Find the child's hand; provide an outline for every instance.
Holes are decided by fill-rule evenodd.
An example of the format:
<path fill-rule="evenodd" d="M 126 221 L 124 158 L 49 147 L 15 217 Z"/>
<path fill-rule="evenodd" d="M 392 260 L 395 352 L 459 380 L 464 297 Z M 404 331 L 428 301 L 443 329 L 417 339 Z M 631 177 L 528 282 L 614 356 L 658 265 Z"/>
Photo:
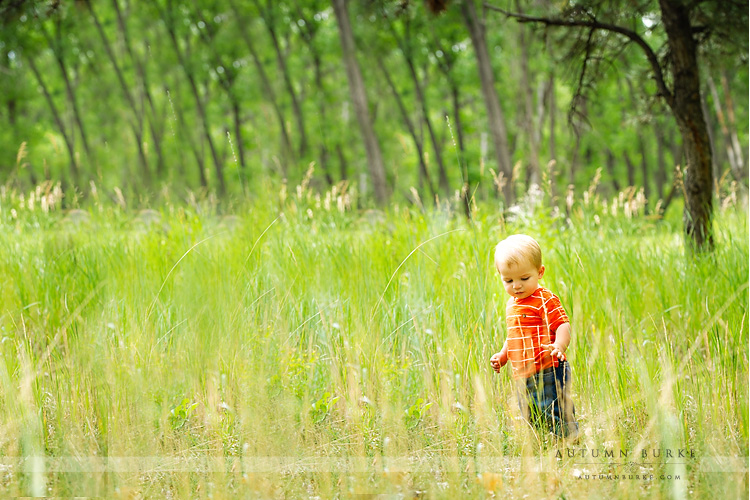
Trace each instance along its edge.
<path fill-rule="evenodd" d="M 501 368 L 507 363 L 507 356 L 506 352 L 502 351 L 493 355 L 490 360 L 490 363 L 493 370 L 499 373 Z"/>
<path fill-rule="evenodd" d="M 554 344 L 541 344 L 541 347 L 549 352 L 550 355 L 554 358 L 556 358 L 561 361 L 566 361 L 566 356 L 563 351 L 560 347 Z"/>

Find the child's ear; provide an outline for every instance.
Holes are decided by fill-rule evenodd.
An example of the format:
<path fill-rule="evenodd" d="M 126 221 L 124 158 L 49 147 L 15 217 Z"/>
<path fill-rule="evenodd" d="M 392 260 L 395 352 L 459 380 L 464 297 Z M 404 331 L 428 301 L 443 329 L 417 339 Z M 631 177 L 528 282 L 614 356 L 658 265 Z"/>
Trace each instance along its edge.
<path fill-rule="evenodd" d="M 539 269 L 539 278 L 540 280 L 543 276 L 545 271 L 545 268 L 543 264 Z"/>

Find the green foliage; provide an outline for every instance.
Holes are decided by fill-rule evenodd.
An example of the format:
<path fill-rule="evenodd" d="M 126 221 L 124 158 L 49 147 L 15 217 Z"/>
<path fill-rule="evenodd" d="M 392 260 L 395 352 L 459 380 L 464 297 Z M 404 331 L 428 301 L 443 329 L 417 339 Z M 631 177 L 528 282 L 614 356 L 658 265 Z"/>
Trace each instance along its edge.
<path fill-rule="evenodd" d="M 425 402 L 422 398 L 418 398 L 405 412 L 404 419 L 406 428 L 411 430 L 416 428 L 421 422 L 425 413 L 432 405 L 432 403 Z"/>
<path fill-rule="evenodd" d="M 145 205 L 192 191 L 220 192 L 223 177 L 230 199 L 267 199 L 268 185 L 300 182 L 313 161 L 316 167 L 310 186 L 321 192 L 342 181 L 361 192 L 361 204 L 369 204 L 371 196 L 364 151 L 358 134 L 341 59 L 337 23 L 328 2 L 214 0 L 194 6 L 164 0 L 141 6 L 130 2 L 12 2 L 0 28 L 0 173 L 6 186 L 27 190 L 46 180 L 63 183 L 63 191 L 94 197 L 91 182 L 107 194 L 118 188 L 128 203 Z M 578 81 L 578 67 L 566 61 L 553 32 L 542 35 L 497 15 L 486 14 L 487 37 L 507 127 L 519 196 L 529 189 L 530 161 L 534 156 L 559 193 L 573 183 L 579 191 L 603 167 L 602 190 L 608 197 L 632 184 L 645 187 L 650 208 L 669 195 L 674 164 L 683 164 L 674 123 L 654 101 L 654 84 L 643 74 L 640 55 L 630 49 L 620 52 L 620 40 L 597 34 L 597 42 L 614 49 L 618 57 L 599 61 L 588 73 L 597 85 L 573 126 L 564 118 Z M 420 2 L 379 1 L 349 4 L 362 67 L 395 203 L 416 202 L 412 187 L 428 206 L 433 198 L 418 167 L 417 150 L 376 61 L 384 62 L 421 140 L 432 184 L 437 184 L 439 157 L 445 166 L 449 194 L 461 189 L 467 173 L 472 194 L 481 201 L 496 197 L 494 156 L 470 40 L 456 1 L 437 17 Z M 705 23 L 720 24 L 703 47 L 709 75 L 730 74 L 717 102 L 705 88 L 722 193 L 727 194 L 733 181 L 740 193 L 746 192 L 746 174 L 726 151 L 734 136 L 724 133 L 719 115 L 726 116 L 725 127 L 736 136 L 740 157 L 747 148 L 746 122 L 748 85 L 745 48 L 736 46 L 729 57 L 723 29 L 734 24 L 721 21 L 728 13 L 705 4 L 698 12 Z M 664 47 L 663 31 L 646 23 L 657 22 L 654 2 L 626 5 L 605 1 L 602 16 L 638 30 L 653 47 Z M 423 89 L 426 109 L 421 109 L 407 59 L 414 63 L 416 79 Z M 629 174 L 627 159 L 646 170 Z M 435 131 L 434 142 L 424 128 L 428 118 Z"/>
<path fill-rule="evenodd" d="M 319 424 L 323 422 L 329 415 L 333 407 L 340 398 L 333 396 L 330 392 L 325 392 L 320 399 L 319 399 L 312 404 L 311 417 L 314 423 Z"/>
<path fill-rule="evenodd" d="M 191 403 L 188 398 L 184 398 L 180 403 L 170 410 L 169 419 L 170 425 L 173 430 L 177 430 L 183 427 L 188 420 L 195 409 L 198 405 L 198 403 Z"/>

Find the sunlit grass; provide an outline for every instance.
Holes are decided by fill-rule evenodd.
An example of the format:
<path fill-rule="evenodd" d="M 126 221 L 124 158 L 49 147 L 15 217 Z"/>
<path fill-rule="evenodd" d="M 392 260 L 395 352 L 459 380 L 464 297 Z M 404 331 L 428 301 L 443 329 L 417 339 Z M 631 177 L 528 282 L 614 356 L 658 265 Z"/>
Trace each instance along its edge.
<path fill-rule="evenodd" d="M 484 497 L 491 491 L 511 496 L 619 498 L 747 497 L 748 436 L 748 234 L 746 213 L 729 209 L 716 216 L 716 253 L 706 257 L 686 255 L 678 223 L 625 215 L 592 203 L 573 207 L 570 218 L 532 207 L 505 221 L 492 205 L 480 205 L 473 225 L 449 207 L 429 213 L 401 208 L 386 213 L 341 211 L 297 195 L 280 214 L 274 207 L 254 206 L 225 219 L 195 205 L 139 214 L 97 204 L 74 221 L 57 213 L 0 206 L 0 332 L 0 495 L 119 495 L 126 498 L 348 497 L 368 493 L 419 494 L 431 498 Z M 493 375 L 487 360 L 502 345 L 505 296 L 491 265 L 492 246 L 509 232 L 529 232 L 541 242 L 546 268 L 544 284 L 558 293 L 572 318 L 573 340 L 569 354 L 574 374 L 574 398 L 583 433 L 574 450 L 631 450 L 630 458 L 615 465 L 583 465 L 581 457 L 556 460 L 557 447 L 542 437 L 542 444 L 520 422 L 509 374 Z M 642 459 L 639 451 L 692 449 L 695 457 L 686 460 Z M 595 480 L 575 477 L 598 473 L 655 475 L 655 480 Z M 712 457 L 736 457 L 714 473 Z M 682 476 L 679 481 L 658 479 L 666 474 Z"/>

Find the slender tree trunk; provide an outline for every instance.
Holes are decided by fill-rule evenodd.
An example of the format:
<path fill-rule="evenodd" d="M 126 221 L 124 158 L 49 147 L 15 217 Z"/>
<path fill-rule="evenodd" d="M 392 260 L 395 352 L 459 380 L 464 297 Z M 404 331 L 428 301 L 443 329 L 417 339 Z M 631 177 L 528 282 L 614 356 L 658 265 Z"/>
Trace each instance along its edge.
<path fill-rule="evenodd" d="M 348 178 L 347 165 L 347 161 L 340 142 L 336 144 L 336 150 L 339 162 L 339 168 L 340 176 L 341 180 L 347 180 Z"/>
<path fill-rule="evenodd" d="M 174 28 L 171 22 L 167 22 L 167 29 L 180 65 L 183 69 L 188 81 L 196 106 L 206 140 L 214 163 L 215 171 L 219 187 L 219 195 L 222 197 L 226 195 L 226 185 L 223 173 L 222 164 L 213 140 L 204 103 L 193 72 L 185 58 L 179 45 Z"/>
<path fill-rule="evenodd" d="M 715 135 L 713 126 L 710 121 L 710 113 L 706 97 L 702 92 L 701 97 L 701 107 L 703 115 L 706 119 L 707 123 L 706 127 L 712 152 L 716 152 L 718 143 Z M 714 192 L 714 196 L 718 198 L 719 194 L 719 187 L 718 182 L 721 177 L 720 164 L 721 159 L 719 154 L 713 153 L 711 158 L 712 162 L 711 166 L 713 183 L 712 187 Z"/>
<path fill-rule="evenodd" d="M 196 161 L 198 167 L 200 183 L 202 188 L 207 189 L 208 187 L 208 180 L 206 176 L 205 161 L 202 153 L 198 148 L 196 141 L 191 139 L 188 133 L 188 127 L 185 121 L 182 109 L 178 108 L 175 113 L 178 124 L 180 135 L 183 139 L 182 142 L 184 143 L 186 138 L 190 149 Z M 180 148 L 180 154 L 182 154 L 182 148 Z M 167 92 L 169 94 L 168 89 Z"/>
<path fill-rule="evenodd" d="M 657 196 L 660 199 L 664 199 L 664 188 L 666 183 L 667 173 L 665 154 L 664 134 L 660 123 L 654 123 L 654 135 L 656 140 L 657 150 L 657 170 L 654 177 L 656 186 Z"/>
<path fill-rule="evenodd" d="M 157 113 L 151 93 L 147 72 L 144 63 L 133 51 L 127 26 L 125 19 L 119 5 L 119 0 L 112 0 L 118 23 L 126 51 L 135 67 L 141 84 L 141 90 L 149 106 L 148 120 L 149 124 L 149 128 L 157 163 L 156 168 L 157 177 L 163 178 L 165 173 L 165 165 L 162 142 L 162 138 L 164 131 L 164 122 L 157 119 Z M 142 105 L 141 110 L 141 116 L 145 113 Z"/>
<path fill-rule="evenodd" d="M 641 173 L 643 185 L 644 195 L 648 203 L 651 194 L 649 182 L 650 175 L 647 157 L 646 144 L 641 129 L 638 132 L 638 141 L 641 158 L 640 167 L 641 165 Z M 646 204 L 645 209 L 646 213 L 648 213 L 648 204 Z"/>
<path fill-rule="evenodd" d="M 415 145 L 417 152 L 420 175 L 426 182 L 430 193 L 431 199 L 435 199 L 435 190 L 428 170 L 424 160 L 424 155 L 423 144 L 421 140 L 418 136 L 415 128 L 410 118 L 407 110 L 400 95 L 381 58 L 377 58 L 377 62 L 396 101 L 400 113 L 410 135 Z"/>
<path fill-rule="evenodd" d="M 735 164 L 734 168 L 736 169 L 738 183 L 740 183 L 747 194 L 747 189 L 744 185 L 747 175 L 747 163 L 743 149 L 740 145 L 738 134 L 733 101 L 732 96 L 728 82 L 728 77 L 726 71 L 722 69 L 720 79 L 725 99 L 728 131 L 731 144 L 731 148 L 734 152 L 733 156 Z"/>
<path fill-rule="evenodd" d="M 667 144 L 669 144 L 674 167 L 675 165 L 684 165 L 684 149 L 682 146 L 682 142 L 678 140 L 675 136 L 676 129 L 671 127 L 670 126 Z"/>
<path fill-rule="evenodd" d="M 377 203 L 381 205 L 385 204 L 389 198 L 384 165 L 380 148 L 371 120 L 364 83 L 356 57 L 354 36 L 352 31 L 348 13 L 346 0 L 332 0 L 333 7 L 339 26 L 339 32 L 352 102 L 354 106 L 362 136 L 364 140 L 368 161 L 369 172 L 372 180 Z"/>
<path fill-rule="evenodd" d="M 470 35 L 480 75 L 480 82 L 486 106 L 490 131 L 493 138 L 495 152 L 499 173 L 503 175 L 505 183 L 503 189 L 506 206 L 512 205 L 515 201 L 513 186 L 511 157 L 509 151 L 507 130 L 504 117 L 495 87 L 495 80 L 491 65 L 485 34 L 485 28 L 478 18 L 473 0 L 462 0 L 461 5 L 462 14 Z"/>
<path fill-rule="evenodd" d="M 394 28 L 392 20 L 388 19 L 390 30 L 397 43 L 407 65 L 411 79 L 415 89 L 415 93 L 420 107 L 423 120 L 429 134 L 438 168 L 438 181 L 440 189 L 447 197 L 450 191 L 450 187 L 443 159 L 441 144 L 443 142 L 437 138 L 435 132 L 430 115 L 422 85 L 415 66 L 411 42 L 411 25 L 408 18 L 404 21 L 405 33 L 404 37 L 400 37 Z"/>
<path fill-rule="evenodd" d="M 73 141 L 65 126 L 65 125 L 50 93 L 48 88 L 45 83 L 31 54 L 26 54 L 26 59 L 30 68 L 41 88 L 50 109 L 53 115 L 54 120 L 64 140 L 68 154 L 70 163 L 70 169 L 72 181 L 76 187 L 80 185 L 80 171 L 75 152 Z"/>
<path fill-rule="evenodd" d="M 286 88 L 291 100 L 293 113 L 300 133 L 300 142 L 298 151 L 298 155 L 301 157 L 307 153 L 308 143 L 305 122 L 302 107 L 299 101 L 298 94 L 294 87 L 291 75 L 286 63 L 286 59 L 282 51 L 276 31 L 276 25 L 273 13 L 274 4 L 274 0 L 267 0 L 265 9 L 261 4 L 259 0 L 253 0 L 264 21 L 264 24 L 271 38 L 278 66 L 280 71 Z"/>
<path fill-rule="evenodd" d="M 237 20 L 237 23 L 240 34 L 250 52 L 257 74 L 261 81 L 261 85 L 268 101 L 271 105 L 277 120 L 281 133 L 285 160 L 289 159 L 293 160 L 295 156 L 285 119 L 272 85 L 255 46 L 252 36 L 248 33 L 246 20 L 242 17 L 241 12 L 234 0 L 230 0 L 230 4 Z"/>
<path fill-rule="evenodd" d="M 716 117 L 722 133 L 721 136 L 727 161 L 730 165 L 730 168 L 734 168 L 734 152 L 731 148 L 731 143 L 728 137 L 728 131 L 717 88 L 711 75 L 709 73 L 706 78 L 707 85 L 713 101 Z M 720 163 L 720 153 L 716 139 L 709 125 L 709 136 L 713 146 L 714 154 L 713 158 L 714 162 L 714 178 L 717 179 L 721 176 L 717 171 L 716 164 Z M 705 95 L 702 95 L 702 107 L 705 115 L 710 115 Z"/>
<path fill-rule="evenodd" d="M 325 132 L 327 125 L 327 108 L 326 104 L 327 98 L 327 92 L 323 83 L 321 64 L 321 57 L 314 48 L 314 45 L 311 40 L 309 47 L 313 53 L 313 57 L 315 76 L 315 82 L 318 93 L 318 97 L 317 101 L 318 107 L 319 119 L 322 124 L 320 128 L 322 132 L 321 134 L 319 158 L 319 162 L 330 187 L 335 183 L 329 167 L 329 152 L 326 138 L 327 136 Z"/>
<path fill-rule="evenodd" d="M 443 159 L 442 152 L 440 145 L 441 143 L 436 136 L 432 122 L 429 116 L 429 112 L 424 94 L 411 56 L 407 57 L 404 53 L 415 89 L 418 101 L 422 110 L 422 115 L 430 137 L 433 146 L 433 150 L 438 168 L 438 181 L 440 189 L 447 197 L 450 192 L 450 187 Z"/>
<path fill-rule="evenodd" d="M 571 154 L 571 158 L 568 170 L 568 184 L 574 186 L 576 174 L 580 160 L 580 150 L 581 138 L 578 132 L 574 132 L 575 139 Z"/>
<path fill-rule="evenodd" d="M 473 197 L 473 188 L 469 171 L 469 166 L 466 162 L 464 141 L 463 126 L 460 116 L 460 112 L 461 108 L 459 90 L 458 86 L 451 76 L 447 75 L 451 92 L 451 98 L 453 110 L 454 123 L 458 140 L 458 166 L 462 173 L 463 183 L 461 194 L 465 215 L 467 220 L 471 220 L 472 216 L 471 206 Z"/>
<path fill-rule="evenodd" d="M 639 153 L 641 157 L 640 167 L 644 193 L 644 195 L 648 201 L 650 196 L 649 179 L 649 170 L 648 166 L 645 141 L 643 137 L 642 129 L 638 128 L 636 132 Z M 635 168 L 626 150 L 624 155 L 628 171 L 628 181 L 631 186 L 636 187 L 635 172 Z M 626 80 L 633 110 L 637 106 L 637 102 L 635 90 L 632 81 Z M 623 112 L 623 122 L 625 119 L 625 112 Z"/>
<path fill-rule="evenodd" d="M 62 34 L 59 26 L 57 27 L 56 40 L 53 40 L 42 25 L 41 31 L 48 42 L 61 73 L 65 88 L 67 97 L 73 112 L 73 116 L 80 133 L 83 147 L 87 158 L 91 159 L 91 152 L 88 141 L 86 130 L 84 126 L 74 88 L 68 73 L 68 68 L 65 62 L 62 51 L 62 42 L 61 40 Z"/>
<path fill-rule="evenodd" d="M 533 184 L 539 185 L 541 180 L 541 172 L 539 160 L 538 144 L 536 140 L 536 128 L 534 122 L 534 117 L 533 104 L 534 94 L 531 83 L 532 80 L 529 69 L 529 60 L 526 36 L 526 26 L 518 26 L 520 31 L 519 38 L 519 42 L 521 53 L 520 63 L 521 71 L 521 87 L 523 94 L 524 101 L 523 127 L 527 137 L 528 151 L 528 157 L 527 188 Z"/>
<path fill-rule="evenodd" d="M 731 174 L 737 182 L 744 196 L 746 196 L 747 188 L 745 185 L 744 158 L 739 142 L 734 121 L 734 114 L 729 88 L 725 74 L 721 75 L 722 83 L 722 87 L 727 105 L 727 112 L 725 113 L 722 107 L 721 99 L 714 81 L 710 74 L 707 76 L 707 82 L 711 93 L 716 115 L 721 129 L 723 142 L 725 148 L 727 160 L 729 164 Z M 719 178 L 715 171 L 715 178 Z"/>
<path fill-rule="evenodd" d="M 559 164 L 557 156 L 556 129 L 557 109 L 555 82 L 555 74 L 553 68 L 549 72 L 546 88 L 545 97 L 547 103 L 549 120 L 549 138 L 548 142 L 549 152 L 548 174 L 550 183 L 550 193 L 553 200 L 557 200 L 559 195 L 556 169 Z"/>
<path fill-rule="evenodd" d="M 556 143 L 556 117 L 557 113 L 556 98 L 555 75 L 554 70 L 550 70 L 548 80 L 547 90 L 548 94 L 549 124 L 549 152 L 551 160 L 557 160 Z"/>
<path fill-rule="evenodd" d="M 463 122 L 461 118 L 461 106 L 460 91 L 457 83 L 451 78 L 449 78 L 449 82 L 453 115 L 453 123 L 456 133 L 460 158 L 463 162 L 465 153 L 465 142 L 463 126 Z"/>
<path fill-rule="evenodd" d="M 684 181 L 686 200 L 684 216 L 685 233 L 694 243 L 697 251 L 711 250 L 713 246 L 712 220 L 713 216 L 712 175 L 712 151 L 705 118 L 701 107 L 700 80 L 696 43 L 693 34 L 688 8 L 679 0 L 659 0 L 662 14 L 661 18 L 667 33 L 668 43 L 672 55 L 674 86 L 673 97 L 668 102 L 675 116 L 682 138 L 687 164 L 687 169 Z"/>
<path fill-rule="evenodd" d="M 606 150 L 606 163 L 605 163 L 609 176 L 611 180 L 613 189 L 615 194 L 621 192 L 621 187 L 616 175 L 615 166 L 615 159 L 613 153 L 608 147 Z"/>
<path fill-rule="evenodd" d="M 636 187 L 635 171 L 635 167 L 633 163 L 627 150 L 623 151 L 623 157 L 626 165 L 627 175 L 627 182 L 629 187 Z"/>
<path fill-rule="evenodd" d="M 241 183 L 244 183 L 245 173 L 244 143 L 242 135 L 242 116 L 240 100 L 235 91 L 234 85 L 236 81 L 237 74 L 233 71 L 231 62 L 225 63 L 223 56 L 214 47 L 214 41 L 213 37 L 209 35 L 207 30 L 201 30 L 201 37 L 207 47 L 210 47 L 210 52 L 212 63 L 215 67 L 229 68 L 218 76 L 218 81 L 220 86 L 224 91 L 230 103 L 230 107 L 233 119 L 233 126 L 234 140 L 233 142 L 229 129 L 226 127 L 226 133 L 229 139 L 229 145 L 232 149 L 233 158 L 238 167 Z M 200 11 L 197 14 L 199 19 L 207 26 L 209 22 Z"/>
<path fill-rule="evenodd" d="M 461 171 L 465 186 L 462 190 L 467 198 L 464 201 L 465 207 L 470 207 L 471 186 L 468 171 L 468 166 L 465 161 L 465 142 L 463 126 L 463 121 L 461 118 L 461 101 L 460 88 L 452 72 L 456 60 L 451 56 L 449 51 L 444 49 L 439 36 L 432 29 L 433 48 L 433 52 L 438 63 L 438 67 L 444 76 L 450 90 L 452 110 L 452 119 L 451 130 L 455 130 L 454 145 L 457 141 L 457 146 L 458 166 Z M 470 209 L 467 216 L 471 216 Z M 438 58 L 438 53 L 442 54 Z M 449 116 L 445 112 L 446 118 Z"/>
<path fill-rule="evenodd" d="M 139 158 L 141 166 L 141 173 L 146 184 L 150 186 L 151 175 L 144 147 L 143 132 L 143 124 L 142 113 L 138 108 L 129 86 L 126 82 L 122 71 L 119 64 L 101 24 L 94 10 L 90 0 L 86 0 L 86 3 L 102 42 L 106 53 L 115 72 L 123 94 L 133 114 L 130 126 L 135 138 Z"/>
<path fill-rule="evenodd" d="M 231 96 L 231 103 L 234 127 L 234 131 L 237 155 L 242 178 L 246 175 L 246 168 L 244 146 L 244 141 L 242 137 L 242 127 L 241 110 L 239 101 L 235 96 Z"/>
<path fill-rule="evenodd" d="M 313 24 L 302 8 L 299 0 L 295 0 L 294 5 L 296 13 L 299 19 L 303 21 L 302 26 L 299 27 L 302 40 L 304 41 L 312 57 L 314 72 L 314 77 L 316 92 L 316 100 L 318 112 L 319 128 L 321 135 L 319 145 L 319 156 L 318 161 L 325 176 L 328 185 L 331 186 L 335 183 L 329 164 L 330 156 L 328 144 L 327 125 L 328 127 L 327 110 L 328 92 L 324 84 L 322 68 L 322 57 L 320 51 L 317 47 L 315 41 L 316 30 L 312 28 Z"/>

